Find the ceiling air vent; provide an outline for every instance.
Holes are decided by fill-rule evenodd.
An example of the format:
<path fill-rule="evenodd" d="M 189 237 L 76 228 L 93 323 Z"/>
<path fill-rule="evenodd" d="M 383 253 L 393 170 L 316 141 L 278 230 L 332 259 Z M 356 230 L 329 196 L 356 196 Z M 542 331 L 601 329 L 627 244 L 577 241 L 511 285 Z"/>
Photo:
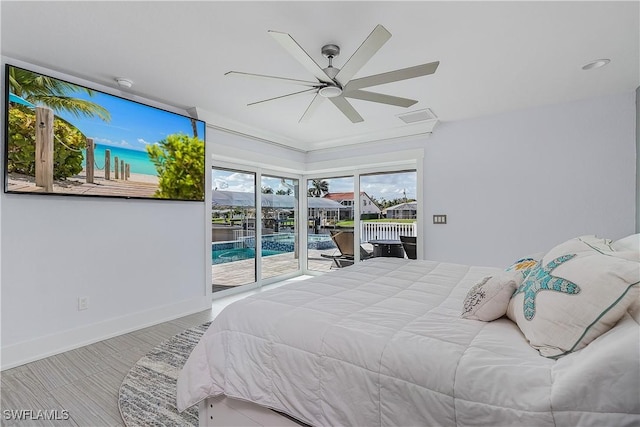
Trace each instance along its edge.
<path fill-rule="evenodd" d="M 427 109 L 419 110 L 402 114 L 396 116 L 405 122 L 405 123 L 409 124 L 421 121 L 433 120 L 437 120 L 437 116 L 428 108 Z"/>

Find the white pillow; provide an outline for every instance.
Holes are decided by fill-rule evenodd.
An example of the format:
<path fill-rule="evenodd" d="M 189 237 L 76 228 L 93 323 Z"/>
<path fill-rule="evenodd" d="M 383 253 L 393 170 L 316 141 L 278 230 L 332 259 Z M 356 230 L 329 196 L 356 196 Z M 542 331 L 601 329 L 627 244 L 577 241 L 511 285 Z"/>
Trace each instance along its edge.
<path fill-rule="evenodd" d="M 638 299 L 640 278 L 640 263 L 616 256 L 616 251 L 607 251 L 590 236 L 583 236 L 560 244 L 548 252 L 525 279 L 511 299 L 507 311 L 508 317 L 515 322 L 533 347 L 539 350 L 543 356 L 556 358 L 580 349 L 609 329 L 623 316 L 631 304 Z"/>
<path fill-rule="evenodd" d="M 640 234 L 634 234 L 616 241 L 611 244 L 612 248 L 617 251 L 631 251 L 640 252 Z"/>
<path fill-rule="evenodd" d="M 504 273 L 486 277 L 482 281 L 473 286 L 468 292 L 463 304 L 462 318 L 485 321 L 493 321 L 505 315 L 511 297 L 517 286 L 514 273 Z"/>
<path fill-rule="evenodd" d="M 572 241 L 579 242 L 580 248 L 583 248 L 585 245 L 597 251 L 604 252 L 609 252 L 613 250 L 612 245 L 612 240 L 598 237 L 594 235 L 585 235 L 569 240 Z"/>

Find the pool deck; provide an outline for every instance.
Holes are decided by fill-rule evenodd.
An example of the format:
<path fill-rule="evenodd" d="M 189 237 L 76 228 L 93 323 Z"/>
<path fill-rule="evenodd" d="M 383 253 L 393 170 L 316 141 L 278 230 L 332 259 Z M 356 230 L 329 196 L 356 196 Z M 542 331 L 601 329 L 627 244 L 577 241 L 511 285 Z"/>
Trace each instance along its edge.
<path fill-rule="evenodd" d="M 212 265 L 212 283 L 214 288 L 214 292 L 241 285 L 252 283 L 255 281 L 254 273 L 255 267 L 255 259 L 249 259 L 220 264 Z M 284 254 L 273 255 L 262 258 L 262 278 L 265 279 L 293 272 L 298 270 L 298 263 L 292 251 Z M 326 250 L 308 250 L 308 269 L 316 271 L 326 272 L 331 269 L 333 260 L 321 257 L 321 254 L 327 254 L 332 255 L 338 253 L 336 249 L 330 249 Z"/>
<path fill-rule="evenodd" d="M 220 264 L 212 265 L 212 279 L 213 293 L 234 287 L 256 282 L 255 281 L 255 259 L 242 260 Z M 262 258 L 262 278 L 265 279 L 278 276 L 297 271 L 298 267 L 298 263 L 292 251 L 284 254 L 272 255 Z M 333 260 L 322 257 L 322 254 L 329 255 L 339 255 L 339 251 L 335 248 L 323 250 L 308 249 L 308 254 L 307 265 L 309 270 L 321 272 L 327 272 L 335 268 Z M 367 250 L 373 250 L 373 246 L 365 242 L 363 245 Z"/>

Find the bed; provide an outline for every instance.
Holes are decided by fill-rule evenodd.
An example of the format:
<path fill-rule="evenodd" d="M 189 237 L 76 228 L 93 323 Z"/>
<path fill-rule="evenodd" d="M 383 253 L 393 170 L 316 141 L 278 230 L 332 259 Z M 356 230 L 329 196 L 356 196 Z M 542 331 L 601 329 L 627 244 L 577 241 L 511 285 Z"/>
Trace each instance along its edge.
<path fill-rule="evenodd" d="M 343 269 L 250 296 L 228 306 L 213 323 L 193 351 L 179 376 L 177 406 L 181 410 L 220 395 L 252 402 L 284 413 L 313 426 L 544 425 L 640 425 L 640 331 L 638 309 L 638 280 L 628 283 L 623 295 L 614 297 L 624 303 L 617 319 L 590 342 L 559 356 L 545 357 L 515 321 L 503 315 L 491 322 L 461 318 L 461 311 L 471 292 L 484 278 L 504 276 L 504 269 L 395 258 L 374 258 Z M 640 274 L 634 254 L 627 255 L 630 275 Z M 543 321 L 542 295 L 555 295 L 559 292 L 539 292 L 537 320 Z M 580 281 L 583 297 L 589 289 Z M 552 250 L 543 257 L 556 257 Z M 622 269 L 616 264 L 614 275 Z"/>

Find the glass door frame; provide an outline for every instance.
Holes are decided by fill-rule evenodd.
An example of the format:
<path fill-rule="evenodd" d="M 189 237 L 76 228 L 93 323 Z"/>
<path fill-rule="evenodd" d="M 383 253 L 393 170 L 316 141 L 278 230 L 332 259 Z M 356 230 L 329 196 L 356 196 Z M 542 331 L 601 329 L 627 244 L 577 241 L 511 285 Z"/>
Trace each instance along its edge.
<path fill-rule="evenodd" d="M 211 293 L 213 300 L 255 289 L 259 289 L 263 286 L 300 276 L 303 270 L 303 260 L 306 260 L 307 253 L 306 248 L 306 236 L 304 236 L 304 246 L 302 241 L 301 224 L 304 215 L 301 208 L 302 204 L 302 195 L 304 192 L 300 190 L 298 196 L 297 204 L 298 216 L 298 236 L 299 254 L 297 270 L 286 274 L 271 277 L 263 280 L 261 276 L 262 270 L 262 256 L 260 250 L 256 250 L 255 267 L 255 282 L 237 286 L 229 289 L 213 293 Z M 239 163 L 214 160 L 210 169 L 224 169 L 255 174 L 255 192 L 256 214 L 255 227 L 256 241 L 255 239 L 256 248 L 262 248 L 262 199 L 261 184 L 263 175 L 271 177 L 280 177 L 290 179 L 297 179 L 299 183 L 299 188 L 302 189 L 302 175 L 291 173 L 284 171 L 241 164 Z M 207 220 L 211 222 L 211 214 Z"/>

